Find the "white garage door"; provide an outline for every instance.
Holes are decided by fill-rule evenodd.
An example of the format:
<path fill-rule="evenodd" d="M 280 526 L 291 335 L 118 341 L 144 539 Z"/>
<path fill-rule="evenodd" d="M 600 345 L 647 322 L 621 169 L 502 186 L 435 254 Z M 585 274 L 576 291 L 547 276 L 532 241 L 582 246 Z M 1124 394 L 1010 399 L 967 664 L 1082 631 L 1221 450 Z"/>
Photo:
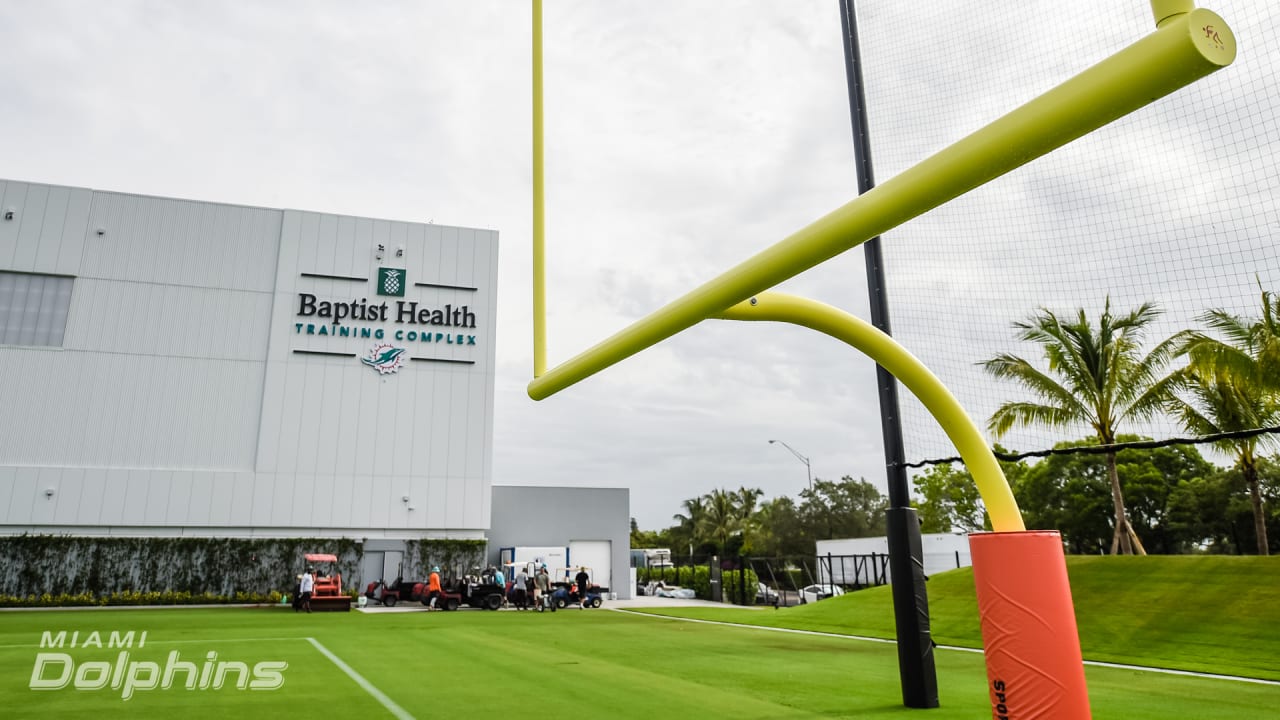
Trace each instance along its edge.
<path fill-rule="evenodd" d="M 569 546 L 569 553 L 568 564 L 574 566 L 585 566 L 590 568 L 591 581 L 603 588 L 613 588 L 611 561 L 611 540 L 571 540 Z"/>

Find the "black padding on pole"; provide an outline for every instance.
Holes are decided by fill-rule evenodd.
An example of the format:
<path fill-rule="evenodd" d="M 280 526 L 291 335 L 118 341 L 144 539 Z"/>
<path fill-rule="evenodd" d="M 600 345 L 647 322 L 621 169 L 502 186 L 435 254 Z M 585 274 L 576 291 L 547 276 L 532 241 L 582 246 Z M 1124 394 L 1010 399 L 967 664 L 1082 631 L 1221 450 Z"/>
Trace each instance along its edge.
<path fill-rule="evenodd" d="M 912 507 L 891 508 L 886 511 L 888 535 L 889 559 L 895 615 L 900 675 L 904 706 L 914 708 L 939 708 L 938 689 L 929 618 L 920 527 L 916 512 Z"/>

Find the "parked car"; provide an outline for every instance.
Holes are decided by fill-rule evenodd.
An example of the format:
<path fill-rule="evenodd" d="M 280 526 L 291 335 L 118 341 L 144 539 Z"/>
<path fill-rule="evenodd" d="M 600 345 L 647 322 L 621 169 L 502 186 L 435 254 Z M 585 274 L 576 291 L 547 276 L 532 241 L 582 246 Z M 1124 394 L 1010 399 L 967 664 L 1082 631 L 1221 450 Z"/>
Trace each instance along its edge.
<path fill-rule="evenodd" d="M 803 587 L 799 591 L 802 605 L 803 604 L 845 594 L 843 590 L 840 586 L 832 584 L 814 584 Z"/>
<path fill-rule="evenodd" d="M 777 591 L 769 587 L 762 582 L 757 582 L 757 593 L 755 599 L 755 604 L 777 605 L 779 602 L 779 595 Z"/>

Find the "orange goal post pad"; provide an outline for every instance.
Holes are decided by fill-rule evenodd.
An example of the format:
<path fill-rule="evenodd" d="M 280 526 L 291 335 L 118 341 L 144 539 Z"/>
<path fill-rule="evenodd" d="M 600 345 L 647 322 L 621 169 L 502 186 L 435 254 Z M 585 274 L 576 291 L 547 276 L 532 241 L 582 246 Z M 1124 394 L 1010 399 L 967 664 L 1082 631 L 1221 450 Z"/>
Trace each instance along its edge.
<path fill-rule="evenodd" d="M 1060 534 L 1055 531 L 974 533 L 969 536 L 988 678 L 993 720 L 1089 720 L 1091 715 L 1076 622 Z"/>

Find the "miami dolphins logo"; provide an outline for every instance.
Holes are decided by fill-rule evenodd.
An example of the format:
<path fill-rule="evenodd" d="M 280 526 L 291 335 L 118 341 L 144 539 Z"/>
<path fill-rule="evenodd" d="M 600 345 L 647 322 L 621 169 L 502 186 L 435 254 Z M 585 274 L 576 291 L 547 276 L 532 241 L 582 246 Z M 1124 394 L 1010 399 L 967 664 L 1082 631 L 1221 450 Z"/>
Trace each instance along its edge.
<path fill-rule="evenodd" d="M 396 372 L 404 365 L 404 348 L 398 348 L 388 344 L 377 344 L 372 347 L 368 356 L 360 358 L 361 362 L 375 369 L 382 375 Z"/>

